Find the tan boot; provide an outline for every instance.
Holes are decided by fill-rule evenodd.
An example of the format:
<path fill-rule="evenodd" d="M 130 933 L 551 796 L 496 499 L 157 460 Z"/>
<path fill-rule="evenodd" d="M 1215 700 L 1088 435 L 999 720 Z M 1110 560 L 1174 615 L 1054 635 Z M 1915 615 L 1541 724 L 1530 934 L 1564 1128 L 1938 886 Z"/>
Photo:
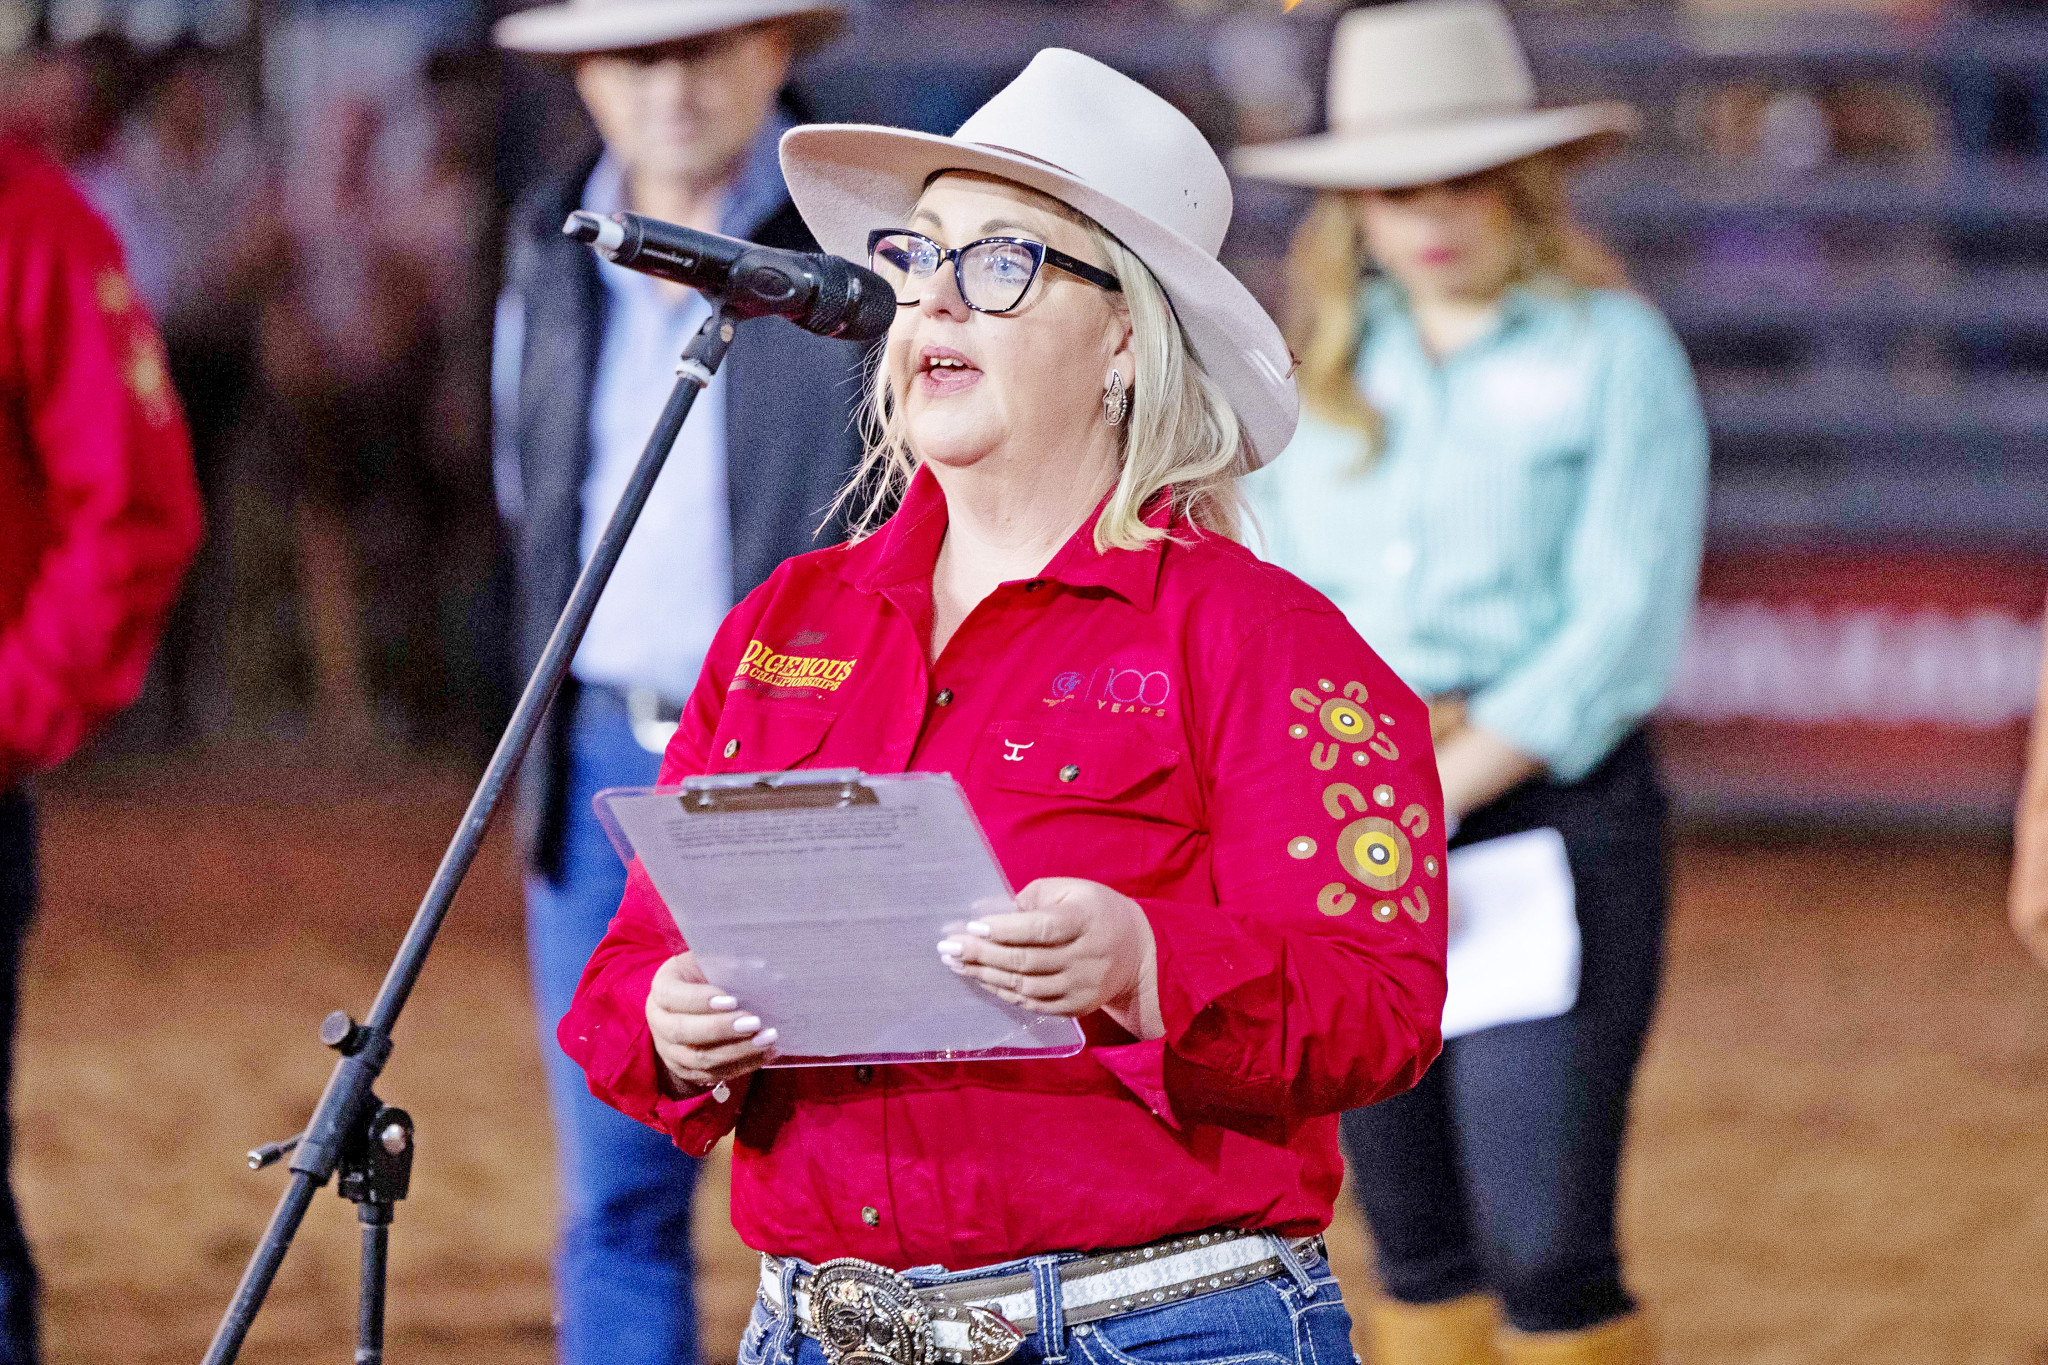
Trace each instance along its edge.
<path fill-rule="evenodd" d="M 1501 1358 L 1508 1365 L 1650 1365 L 1654 1357 L 1650 1334 L 1641 1313 L 1634 1313 L 1579 1331 L 1524 1333 L 1503 1327 L 1498 1338 Z"/>
<path fill-rule="evenodd" d="M 1378 1296 L 1369 1303 L 1367 1312 L 1372 1348 L 1372 1365 L 1495 1365 L 1498 1359 L 1493 1342 L 1501 1323 L 1498 1306 L 1490 1295 L 1476 1293 L 1432 1304 L 1413 1305 Z"/>

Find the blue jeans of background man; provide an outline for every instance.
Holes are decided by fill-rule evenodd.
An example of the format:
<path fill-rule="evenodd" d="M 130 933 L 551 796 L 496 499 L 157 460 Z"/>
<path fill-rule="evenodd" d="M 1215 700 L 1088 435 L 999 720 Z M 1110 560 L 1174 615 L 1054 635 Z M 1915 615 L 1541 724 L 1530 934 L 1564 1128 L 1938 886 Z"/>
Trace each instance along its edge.
<path fill-rule="evenodd" d="M 693 1365 L 698 1360 L 691 1203 L 699 1164 L 661 1135 L 593 1098 L 580 1068 L 562 1052 L 554 1035 L 585 965 L 618 907 L 625 885 L 624 866 L 592 814 L 591 797 L 604 787 L 652 784 L 660 761 L 638 745 L 623 707 L 611 692 L 581 687 L 570 738 L 569 822 L 560 879 L 528 876 L 527 891 L 529 954 L 557 1140 L 562 1206 L 556 1265 L 559 1359 L 568 1365 Z"/>
<path fill-rule="evenodd" d="M 38 890 L 36 825 L 30 797 L 18 790 L 0 792 L 0 1365 L 32 1365 L 38 1358 L 38 1282 L 11 1185 L 11 1084 L 22 950 L 35 913 Z"/>
<path fill-rule="evenodd" d="M 956 1283 L 989 1276 L 1031 1271 L 1040 1286 L 1039 1330 L 1032 1333 L 1004 1365 L 1206 1365 L 1211 1361 L 1236 1365 L 1352 1365 L 1351 1322 L 1337 1281 L 1323 1258 L 1311 1256 L 1273 1278 L 1163 1306 L 1068 1328 L 1043 1329 L 1055 1317 L 1044 1308 L 1046 1289 L 1055 1282 L 1053 1269 L 1065 1256 L 1048 1256 L 994 1265 L 958 1274 L 913 1269 L 906 1276 L 915 1284 Z M 785 1316 L 758 1298 L 737 1352 L 737 1365 L 828 1365 L 821 1344 L 792 1329 Z M 794 1261 L 786 1263 L 783 1302 L 788 1303 L 791 1278 L 811 1267 Z"/>
<path fill-rule="evenodd" d="M 1510 1324 L 1524 1332 L 1579 1330 L 1622 1315 L 1635 1307 L 1624 1286 L 1615 1238 L 1615 1193 L 1630 1091 L 1659 986 L 1667 891 L 1666 804 L 1647 739 L 1638 732 L 1593 773 L 1575 785 L 1529 782 L 1465 819 L 1454 847 L 1544 826 L 1561 832 L 1571 868 L 1582 938 L 1582 978 L 1577 1004 L 1562 1017 L 1488 1029 L 1450 1041 L 1417 1088 L 1343 1117 L 1342 1136 L 1354 1189 L 1371 1225 L 1383 1285 L 1394 1300 L 1424 1305 L 1483 1290 L 1498 1294 Z"/>

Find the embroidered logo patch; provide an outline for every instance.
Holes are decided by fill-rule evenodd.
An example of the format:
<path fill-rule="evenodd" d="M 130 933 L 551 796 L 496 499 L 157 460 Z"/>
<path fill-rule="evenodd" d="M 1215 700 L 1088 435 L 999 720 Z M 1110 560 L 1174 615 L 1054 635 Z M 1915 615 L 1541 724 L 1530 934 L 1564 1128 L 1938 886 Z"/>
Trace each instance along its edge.
<path fill-rule="evenodd" d="M 1163 716 L 1165 706 L 1172 694 L 1172 680 L 1165 671 L 1109 665 L 1097 671 L 1089 694 L 1097 709 L 1115 713 L 1134 713 Z"/>
<path fill-rule="evenodd" d="M 1086 681 L 1085 675 L 1073 670 L 1067 670 L 1055 675 L 1050 686 L 1050 694 L 1040 699 L 1046 707 L 1055 707 L 1075 700 Z"/>
<path fill-rule="evenodd" d="M 734 682 L 749 678 L 769 688 L 807 688 L 834 692 L 851 674 L 858 660 L 775 653 L 761 640 L 750 641 L 735 672 Z"/>

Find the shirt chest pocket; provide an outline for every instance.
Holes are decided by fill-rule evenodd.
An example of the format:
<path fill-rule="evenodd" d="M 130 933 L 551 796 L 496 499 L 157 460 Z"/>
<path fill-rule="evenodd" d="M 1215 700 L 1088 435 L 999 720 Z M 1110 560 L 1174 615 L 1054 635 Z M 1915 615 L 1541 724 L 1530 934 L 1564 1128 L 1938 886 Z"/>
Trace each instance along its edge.
<path fill-rule="evenodd" d="M 715 730 L 707 758 L 706 773 L 757 772 L 782 771 L 801 767 L 819 751 L 837 715 L 824 709 L 786 703 L 730 698 Z"/>
<path fill-rule="evenodd" d="M 1143 894 L 1183 869 L 1198 841 L 1191 779 L 1181 750 L 1140 734 L 1091 732 L 1042 723 L 1005 722 L 990 726 L 971 761 L 967 785 L 985 825 L 1002 832 L 1005 864 L 1018 885 L 1042 875 L 1074 876 L 1098 881 L 1134 895 Z"/>
<path fill-rule="evenodd" d="M 1139 735 L 1091 734 L 1063 727 L 1025 722 L 1002 722 L 991 726 L 973 761 L 973 785 L 1057 806 L 1071 805 L 1083 811 L 1115 810 L 1158 817 L 1180 805 L 1181 751 Z"/>

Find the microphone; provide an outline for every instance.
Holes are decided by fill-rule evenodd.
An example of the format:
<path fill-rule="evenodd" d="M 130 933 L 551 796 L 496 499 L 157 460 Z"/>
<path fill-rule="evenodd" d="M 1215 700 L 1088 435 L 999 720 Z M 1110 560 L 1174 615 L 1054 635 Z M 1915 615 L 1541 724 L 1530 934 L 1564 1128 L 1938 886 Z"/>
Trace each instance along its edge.
<path fill-rule="evenodd" d="M 893 288 L 874 272 L 833 255 L 771 248 L 626 212 L 605 217 L 579 210 L 568 215 L 563 234 L 590 245 L 612 263 L 715 295 L 727 310 L 742 318 L 779 316 L 810 332 L 830 338 L 864 342 L 882 337 L 898 314 Z"/>

